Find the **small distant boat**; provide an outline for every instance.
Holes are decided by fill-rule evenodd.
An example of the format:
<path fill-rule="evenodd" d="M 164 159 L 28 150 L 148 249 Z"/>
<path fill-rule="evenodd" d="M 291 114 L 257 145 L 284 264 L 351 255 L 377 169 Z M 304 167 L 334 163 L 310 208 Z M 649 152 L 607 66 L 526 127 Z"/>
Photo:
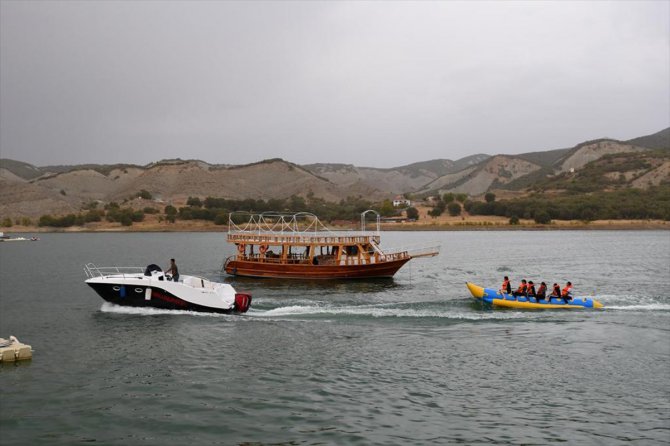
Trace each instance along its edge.
<path fill-rule="evenodd" d="M 31 359 L 32 357 L 32 346 L 22 343 L 14 336 L 10 336 L 9 339 L 0 338 L 0 362 L 12 362 Z"/>
<path fill-rule="evenodd" d="M 84 269 L 88 278 L 85 282 L 97 292 L 104 300 L 121 306 L 140 307 L 151 307 L 161 309 L 224 313 L 245 313 L 251 305 L 252 296 L 247 293 L 237 293 L 231 285 L 223 283 L 213 282 L 197 276 L 181 275 L 178 281 L 173 281 L 170 275 L 163 272 L 159 266 L 152 264 L 145 268 L 137 267 L 98 267 L 89 262 Z"/>
<path fill-rule="evenodd" d="M 12 237 L 8 235 L 3 232 L 0 232 L 0 242 L 22 241 L 37 241 L 40 239 L 37 237 L 26 238 L 24 237 Z"/>
<path fill-rule="evenodd" d="M 534 298 L 521 296 L 517 297 L 491 288 L 486 288 L 467 282 L 466 285 L 474 298 L 493 305 L 498 306 L 522 309 L 566 309 L 603 308 L 603 304 L 596 300 L 591 298 L 581 297 L 575 297 L 566 304 L 563 299 L 551 298 L 538 301 Z"/>
<path fill-rule="evenodd" d="M 8 235 L 3 232 L 0 232 L 0 242 L 19 241 L 25 241 L 30 240 L 24 237 L 12 237 Z"/>
<path fill-rule="evenodd" d="M 361 214 L 361 231 L 334 231 L 328 228 L 313 214 L 305 212 L 290 214 L 269 212 L 261 214 L 253 214 L 237 212 L 230 214 L 227 241 L 235 246 L 237 254 L 224 260 L 221 271 L 234 276 L 298 279 L 353 279 L 390 278 L 406 263 L 414 258 L 439 255 L 439 245 L 397 249 L 381 249 L 380 214 L 369 209 Z M 366 230 L 366 214 L 373 214 L 376 218 L 376 230 Z"/>

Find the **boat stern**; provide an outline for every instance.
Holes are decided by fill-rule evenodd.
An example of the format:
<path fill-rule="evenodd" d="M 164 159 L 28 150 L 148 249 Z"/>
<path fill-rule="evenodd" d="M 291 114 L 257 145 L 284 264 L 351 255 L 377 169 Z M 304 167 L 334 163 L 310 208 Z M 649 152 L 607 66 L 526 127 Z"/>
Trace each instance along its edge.
<path fill-rule="evenodd" d="M 474 298 L 482 299 L 483 298 L 485 293 L 483 287 L 481 287 L 469 282 L 465 282 L 469 290 Z"/>
<path fill-rule="evenodd" d="M 235 293 L 234 311 L 241 313 L 247 312 L 251 304 L 252 298 L 251 294 L 247 293 Z"/>

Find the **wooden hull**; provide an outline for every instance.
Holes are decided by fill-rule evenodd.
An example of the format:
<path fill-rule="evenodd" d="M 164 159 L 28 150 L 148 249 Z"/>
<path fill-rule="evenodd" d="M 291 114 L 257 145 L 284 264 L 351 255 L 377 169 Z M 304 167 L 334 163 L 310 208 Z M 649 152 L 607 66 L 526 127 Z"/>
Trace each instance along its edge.
<path fill-rule="evenodd" d="M 392 277 L 410 258 L 401 259 L 378 263 L 358 265 L 328 265 L 294 264 L 266 263 L 254 261 L 236 260 L 229 260 L 224 266 L 224 271 L 228 274 L 239 276 L 252 277 L 279 278 L 306 279 L 356 279 Z"/>

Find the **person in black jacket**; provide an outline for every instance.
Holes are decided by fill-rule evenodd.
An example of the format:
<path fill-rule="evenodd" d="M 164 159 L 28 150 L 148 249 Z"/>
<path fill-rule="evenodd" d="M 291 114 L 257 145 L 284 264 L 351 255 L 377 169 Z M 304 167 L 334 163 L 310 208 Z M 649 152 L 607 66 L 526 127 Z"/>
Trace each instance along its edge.
<path fill-rule="evenodd" d="M 546 292 L 547 288 L 545 282 L 541 282 L 541 283 L 537 291 L 536 298 L 538 302 L 545 299 L 546 297 Z"/>
<path fill-rule="evenodd" d="M 508 277 L 509 276 L 504 276 L 504 280 L 501 287 L 502 292 L 508 294 L 508 295 L 511 294 L 511 283 Z"/>
<path fill-rule="evenodd" d="M 170 261 L 171 262 L 169 267 L 165 270 L 165 274 L 171 274 L 172 276 L 172 280 L 176 282 L 179 280 L 179 274 L 177 266 L 173 257 Z"/>
<path fill-rule="evenodd" d="M 528 298 L 532 297 L 536 297 L 536 292 L 533 281 L 529 281 L 526 290 L 526 297 Z"/>

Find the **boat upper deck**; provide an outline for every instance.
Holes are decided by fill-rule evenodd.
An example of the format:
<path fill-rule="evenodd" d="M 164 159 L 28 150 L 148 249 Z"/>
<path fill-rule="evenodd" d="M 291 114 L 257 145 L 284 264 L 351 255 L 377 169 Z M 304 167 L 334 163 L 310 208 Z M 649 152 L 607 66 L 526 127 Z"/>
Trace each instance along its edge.
<path fill-rule="evenodd" d="M 335 245 L 378 244 L 380 240 L 379 235 L 347 235 L 339 234 L 335 235 L 315 234 L 306 233 L 301 234 L 248 233 L 238 232 L 228 234 L 227 240 L 232 243 L 257 244 L 274 244 L 272 245 L 286 244 L 299 246 L 316 245 Z"/>
<path fill-rule="evenodd" d="M 365 215 L 361 216 L 362 230 L 333 231 L 326 227 L 315 215 L 308 213 L 286 214 L 271 213 L 253 214 L 231 213 L 229 217 L 229 225 L 227 237 L 229 243 L 260 244 L 283 244 L 300 246 L 315 245 L 334 245 L 379 244 L 380 240 L 379 221 L 379 215 L 375 212 L 377 218 L 375 231 L 365 231 Z"/>
<path fill-rule="evenodd" d="M 323 248 L 346 247 L 355 247 L 354 252 L 373 252 L 378 256 L 385 256 L 389 258 L 420 257 L 428 257 L 438 255 L 440 248 L 439 244 L 424 246 L 411 246 L 381 249 L 380 216 L 376 211 L 369 210 L 361 213 L 360 230 L 342 230 L 334 231 L 328 228 L 314 214 L 302 212 L 295 214 L 267 213 L 255 214 L 235 212 L 230 214 L 227 241 L 237 245 L 241 256 L 244 256 L 246 245 L 250 245 L 252 254 L 254 245 L 259 245 L 267 250 L 269 246 L 281 246 L 287 256 L 291 247 L 319 247 Z M 373 214 L 375 218 L 374 230 L 367 230 L 366 216 Z M 338 257 L 347 256 L 340 248 Z M 312 249 L 310 256 L 314 255 Z"/>

